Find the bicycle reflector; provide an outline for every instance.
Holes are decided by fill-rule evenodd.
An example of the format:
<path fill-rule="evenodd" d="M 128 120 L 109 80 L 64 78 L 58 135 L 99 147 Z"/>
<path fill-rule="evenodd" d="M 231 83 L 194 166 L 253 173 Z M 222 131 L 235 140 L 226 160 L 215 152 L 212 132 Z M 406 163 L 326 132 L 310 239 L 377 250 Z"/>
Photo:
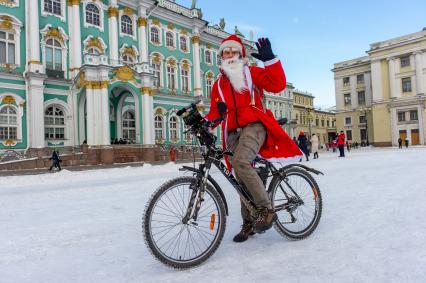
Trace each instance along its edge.
<path fill-rule="evenodd" d="M 210 230 L 213 230 L 214 228 L 215 220 L 215 216 L 214 212 L 211 216 L 210 221 Z"/>

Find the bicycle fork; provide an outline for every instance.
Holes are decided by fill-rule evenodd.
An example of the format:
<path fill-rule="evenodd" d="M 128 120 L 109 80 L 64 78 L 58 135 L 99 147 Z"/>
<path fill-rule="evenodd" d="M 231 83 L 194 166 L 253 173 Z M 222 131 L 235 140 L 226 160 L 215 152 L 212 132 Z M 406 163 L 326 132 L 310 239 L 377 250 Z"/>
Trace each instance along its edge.
<path fill-rule="evenodd" d="M 197 181 L 195 184 L 191 184 L 192 191 L 190 201 L 188 205 L 186 214 L 182 220 L 182 223 L 188 224 L 189 220 L 193 218 L 192 224 L 196 224 L 197 219 L 199 210 L 204 199 L 205 190 L 210 169 L 204 165 L 206 164 L 201 164 L 199 173 L 197 175 Z"/>

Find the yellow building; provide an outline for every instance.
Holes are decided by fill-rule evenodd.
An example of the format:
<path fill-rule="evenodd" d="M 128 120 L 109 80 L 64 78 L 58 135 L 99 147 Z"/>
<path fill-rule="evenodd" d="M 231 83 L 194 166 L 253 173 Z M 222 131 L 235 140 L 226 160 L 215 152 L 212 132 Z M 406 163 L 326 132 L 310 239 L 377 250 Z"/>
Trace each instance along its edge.
<path fill-rule="evenodd" d="M 347 136 L 347 140 L 354 142 L 370 142 L 377 146 L 385 146 L 398 145 L 398 138 L 407 139 L 411 145 L 425 144 L 425 129 L 426 119 L 425 104 L 426 98 L 425 94 L 426 80 L 425 70 L 426 64 L 426 30 L 384 41 L 371 44 L 366 56 L 334 64 L 333 70 L 335 81 L 336 109 L 336 115 L 337 131 L 344 130 Z"/>
<path fill-rule="evenodd" d="M 331 141 L 335 135 L 335 121 L 334 112 L 330 111 L 320 110 L 314 108 L 314 96 L 310 93 L 298 90 L 293 90 L 293 109 L 292 124 L 294 129 L 293 136 L 298 136 L 300 131 L 304 131 L 308 138 L 314 133 L 318 136 L 320 144 L 322 145 Z"/>

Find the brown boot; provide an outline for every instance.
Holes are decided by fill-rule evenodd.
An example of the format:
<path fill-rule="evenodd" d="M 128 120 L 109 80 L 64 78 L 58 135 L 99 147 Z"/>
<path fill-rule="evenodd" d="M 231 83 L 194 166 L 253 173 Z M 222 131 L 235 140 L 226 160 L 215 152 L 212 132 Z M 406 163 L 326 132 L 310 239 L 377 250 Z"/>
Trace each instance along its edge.
<path fill-rule="evenodd" d="M 243 242 L 247 240 L 249 236 L 256 234 L 253 231 L 252 221 L 248 220 L 243 220 L 243 223 L 241 231 L 236 235 L 234 236 L 233 241 L 236 242 Z"/>
<path fill-rule="evenodd" d="M 260 233 L 265 231 L 271 228 L 272 226 L 273 221 L 277 220 L 277 216 L 273 209 L 263 208 L 262 208 L 258 210 L 258 214 L 256 219 L 253 221 L 252 228 L 254 233 Z"/>

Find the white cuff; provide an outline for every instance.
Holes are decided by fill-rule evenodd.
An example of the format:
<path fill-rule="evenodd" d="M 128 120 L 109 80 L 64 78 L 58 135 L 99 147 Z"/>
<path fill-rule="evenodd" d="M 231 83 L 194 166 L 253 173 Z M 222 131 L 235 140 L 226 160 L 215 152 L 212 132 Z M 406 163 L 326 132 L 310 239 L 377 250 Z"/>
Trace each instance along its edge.
<path fill-rule="evenodd" d="M 275 58 L 264 62 L 264 66 L 267 66 L 272 65 L 278 62 L 280 60 L 278 59 L 280 58 L 276 57 Z"/>

